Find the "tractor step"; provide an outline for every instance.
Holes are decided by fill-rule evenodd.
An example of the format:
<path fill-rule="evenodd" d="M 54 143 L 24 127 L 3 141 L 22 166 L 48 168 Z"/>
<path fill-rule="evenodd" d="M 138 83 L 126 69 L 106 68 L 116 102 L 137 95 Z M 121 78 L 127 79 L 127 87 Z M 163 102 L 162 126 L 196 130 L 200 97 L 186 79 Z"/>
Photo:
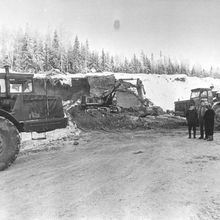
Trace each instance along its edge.
<path fill-rule="evenodd" d="M 47 138 L 47 133 L 45 132 L 41 133 L 31 132 L 31 139 L 34 140 L 43 140 Z"/>

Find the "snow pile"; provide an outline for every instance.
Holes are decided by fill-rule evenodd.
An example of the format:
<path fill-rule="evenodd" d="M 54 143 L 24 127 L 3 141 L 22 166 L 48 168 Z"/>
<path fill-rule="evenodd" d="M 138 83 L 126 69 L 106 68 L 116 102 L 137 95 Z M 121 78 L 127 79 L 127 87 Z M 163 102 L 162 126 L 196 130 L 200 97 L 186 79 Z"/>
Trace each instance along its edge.
<path fill-rule="evenodd" d="M 131 83 L 136 84 L 137 77 L 141 79 L 144 85 L 146 92 L 145 97 L 151 100 L 154 104 L 163 108 L 163 110 L 174 110 L 174 101 L 189 99 L 191 91 L 191 89 L 198 88 L 209 88 L 210 86 L 214 86 L 214 90 L 220 91 L 220 79 L 216 79 L 209 77 L 203 78 L 193 77 L 189 77 L 185 75 L 181 74 L 171 75 L 145 74 L 135 74 L 119 73 L 106 72 L 102 73 L 72 74 L 55 73 L 57 74 L 35 74 L 35 78 L 42 78 L 47 77 L 56 78 L 60 79 L 61 83 L 71 85 L 71 78 L 84 78 L 90 76 L 105 76 L 109 75 L 114 74 L 116 79 L 124 79 Z"/>
<path fill-rule="evenodd" d="M 71 87 L 72 83 L 73 74 L 59 72 L 61 71 L 54 69 L 46 72 L 40 72 L 36 74 L 34 74 L 34 78 L 41 79 L 48 79 L 53 81 L 54 80 L 59 80 L 62 85 L 64 84 L 66 85 L 70 85 Z"/>
<path fill-rule="evenodd" d="M 174 102 L 180 100 L 185 100 L 190 98 L 191 89 L 198 88 L 209 88 L 210 86 L 214 86 L 214 90 L 220 91 L 220 79 L 216 79 L 209 77 L 203 78 L 193 77 L 189 77 L 183 74 L 168 75 L 148 74 L 134 74 L 118 73 L 114 73 L 116 79 L 124 79 L 136 85 L 136 79 L 139 78 L 141 79 L 144 85 L 146 92 L 145 97 L 151 100 L 154 104 L 163 108 L 163 110 L 174 110 Z M 84 77 L 94 75 L 108 75 L 113 73 L 106 72 L 104 73 L 99 73 L 79 74 L 75 74 L 74 77 Z"/>
<path fill-rule="evenodd" d="M 198 88 L 208 88 L 213 85 L 215 90 L 220 90 L 220 79 L 206 78 L 190 77 L 179 75 L 174 75 L 170 76 L 166 75 L 149 75 L 148 77 L 144 76 L 143 77 L 139 76 L 142 80 L 145 87 L 146 92 L 146 96 L 156 105 L 162 106 L 161 107 L 165 110 L 170 109 L 168 110 L 173 110 L 174 108 L 174 102 L 180 100 L 184 100 L 189 99 L 191 91 L 191 89 Z M 183 81 L 181 80 L 184 79 Z"/>

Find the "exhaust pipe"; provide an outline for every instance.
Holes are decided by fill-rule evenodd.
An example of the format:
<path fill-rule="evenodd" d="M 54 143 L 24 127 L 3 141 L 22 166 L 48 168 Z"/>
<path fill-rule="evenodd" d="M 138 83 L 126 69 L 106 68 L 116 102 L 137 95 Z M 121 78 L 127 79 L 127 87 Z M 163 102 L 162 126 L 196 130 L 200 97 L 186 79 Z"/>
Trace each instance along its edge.
<path fill-rule="evenodd" d="M 10 65 L 6 64 L 7 65 L 4 65 L 6 75 L 10 74 L 9 73 L 9 71 Z"/>
<path fill-rule="evenodd" d="M 6 93 L 6 97 L 9 97 L 10 88 L 9 77 L 9 71 L 10 65 L 6 64 L 4 66 L 6 75 L 5 76 Z"/>

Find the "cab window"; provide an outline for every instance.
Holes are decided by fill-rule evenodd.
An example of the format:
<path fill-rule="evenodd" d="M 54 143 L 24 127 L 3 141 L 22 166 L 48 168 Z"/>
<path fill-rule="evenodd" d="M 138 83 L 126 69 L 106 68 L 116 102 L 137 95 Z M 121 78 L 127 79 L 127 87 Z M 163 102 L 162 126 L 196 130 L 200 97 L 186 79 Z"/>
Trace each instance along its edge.
<path fill-rule="evenodd" d="M 212 97 L 213 95 L 212 96 L 212 91 L 208 91 L 208 97 Z"/>
<path fill-rule="evenodd" d="M 207 91 L 203 91 L 201 94 L 201 98 L 207 98 Z"/>
<path fill-rule="evenodd" d="M 14 83 L 10 83 L 10 92 L 13 93 L 22 93 L 22 84 Z"/>
<path fill-rule="evenodd" d="M 5 83 L 5 79 L 0 79 L 0 93 L 5 93 L 6 92 Z"/>
<path fill-rule="evenodd" d="M 22 82 L 22 81 L 20 82 L 16 81 L 13 79 L 11 79 L 10 82 L 10 93 L 28 93 L 32 92 L 33 88 L 32 82 L 31 80 L 27 80 Z"/>
<path fill-rule="evenodd" d="M 191 98 L 195 98 L 199 97 L 199 95 L 200 91 L 193 91 L 191 94 Z"/>
<path fill-rule="evenodd" d="M 32 85 L 32 81 L 30 80 L 31 81 L 26 81 L 23 85 L 23 91 L 24 93 L 28 93 L 33 91 Z"/>

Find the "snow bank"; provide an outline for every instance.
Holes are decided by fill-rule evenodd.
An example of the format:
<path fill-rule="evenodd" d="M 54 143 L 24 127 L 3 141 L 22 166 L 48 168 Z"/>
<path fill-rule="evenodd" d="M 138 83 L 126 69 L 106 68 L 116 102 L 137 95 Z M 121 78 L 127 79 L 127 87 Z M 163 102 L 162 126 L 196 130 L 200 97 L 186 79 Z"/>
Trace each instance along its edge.
<path fill-rule="evenodd" d="M 72 83 L 73 74 L 65 73 L 66 74 L 59 72 L 61 71 L 52 70 L 54 71 L 50 71 L 41 73 L 34 74 L 34 78 L 43 79 L 49 79 L 53 80 L 54 79 L 59 80 L 62 85 L 64 84 L 69 85 L 70 85 L 71 87 Z"/>
<path fill-rule="evenodd" d="M 168 110 L 173 110 L 174 108 L 174 102 L 178 100 L 180 100 L 189 99 L 191 91 L 191 89 L 196 88 L 202 87 L 208 88 L 213 85 L 215 90 L 220 90 L 220 79 L 214 79 L 209 77 L 207 78 L 190 77 L 179 75 L 150 75 L 148 76 L 139 76 L 142 80 L 145 87 L 147 97 L 150 98 L 153 103 L 160 106 L 165 110 L 170 109 Z"/>
<path fill-rule="evenodd" d="M 178 100 L 182 100 L 189 99 L 191 91 L 191 89 L 202 87 L 210 88 L 209 87 L 214 85 L 214 90 L 220 90 L 220 79 L 216 79 L 209 77 L 203 78 L 193 77 L 189 77 L 185 75 L 181 74 L 169 75 L 147 74 L 137 74 L 117 73 L 106 72 L 102 73 L 97 73 L 79 74 L 75 74 L 74 77 L 84 77 L 93 75 L 97 75 L 97 76 L 114 74 L 117 79 L 128 79 L 126 80 L 136 85 L 136 79 L 139 78 L 141 79 L 144 85 L 146 92 L 146 98 L 148 98 L 156 105 L 161 106 L 165 110 L 174 110 L 174 102 Z"/>
<path fill-rule="evenodd" d="M 193 77 L 189 77 L 185 75 L 181 74 L 171 75 L 144 74 L 133 74 L 119 73 L 106 72 L 102 73 L 98 73 L 76 74 L 61 74 L 50 76 L 57 78 L 58 75 L 64 84 L 71 84 L 71 78 L 82 78 L 90 76 L 96 76 L 109 75 L 113 74 L 118 79 L 125 79 L 131 83 L 136 84 L 136 79 L 139 78 L 141 79 L 144 85 L 146 92 L 146 98 L 150 99 L 154 104 L 160 106 L 165 110 L 174 110 L 174 101 L 180 100 L 189 99 L 191 91 L 191 89 L 195 88 L 204 87 L 209 88 L 210 86 L 214 86 L 214 90 L 220 90 L 220 79 L 216 79 L 209 77 L 203 78 Z M 46 77 L 42 74 L 37 74 L 41 77 Z"/>

